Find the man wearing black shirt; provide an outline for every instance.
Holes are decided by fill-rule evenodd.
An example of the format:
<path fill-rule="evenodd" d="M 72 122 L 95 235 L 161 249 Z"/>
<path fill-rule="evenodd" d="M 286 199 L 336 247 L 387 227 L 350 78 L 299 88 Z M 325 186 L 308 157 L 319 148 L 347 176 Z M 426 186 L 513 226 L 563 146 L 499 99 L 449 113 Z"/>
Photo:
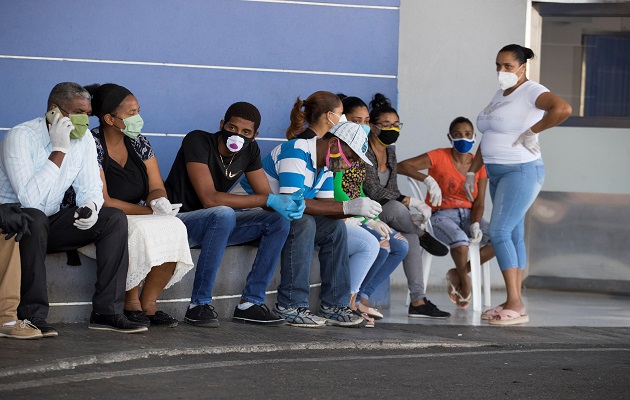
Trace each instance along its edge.
<path fill-rule="evenodd" d="M 217 315 L 212 306 L 212 290 L 218 269 L 226 246 L 248 243 L 260 239 L 259 248 L 239 304 L 235 309 L 233 321 L 267 325 L 282 325 L 286 321 L 271 314 L 264 303 L 265 291 L 271 280 L 290 227 L 290 221 L 301 218 L 305 205 L 301 195 L 273 195 L 261 163 L 260 150 L 255 140 L 261 120 L 259 110 L 250 103 L 240 102 L 230 106 L 220 124 L 221 131 L 213 134 L 198 130 L 190 132 L 184 139 L 165 184 L 169 198 L 173 203 L 183 203 L 178 216 L 187 227 L 190 246 L 202 246 L 196 270 L 191 300 L 184 321 L 195 326 L 218 327 Z M 254 190 L 254 194 L 247 196 L 234 195 L 227 192 L 244 173 Z M 258 209 L 266 206 L 276 211 Z"/>

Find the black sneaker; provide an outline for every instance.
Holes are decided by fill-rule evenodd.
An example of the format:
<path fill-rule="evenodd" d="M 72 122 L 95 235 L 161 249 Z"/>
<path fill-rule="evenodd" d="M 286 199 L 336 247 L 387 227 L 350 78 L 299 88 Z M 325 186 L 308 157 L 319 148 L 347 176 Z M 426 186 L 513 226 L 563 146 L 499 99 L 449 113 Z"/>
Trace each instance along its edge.
<path fill-rule="evenodd" d="M 421 318 L 445 319 L 451 316 L 451 314 L 440 310 L 432 303 L 425 297 L 424 299 L 424 304 L 416 307 L 409 305 L 408 317 Z"/>
<path fill-rule="evenodd" d="M 273 315 L 265 304 L 257 305 L 255 304 L 244 310 L 239 309 L 237 305 L 235 309 L 233 317 L 234 322 L 257 324 L 268 326 L 277 326 L 286 325 L 286 319 L 279 317 Z"/>
<path fill-rule="evenodd" d="M 99 314 L 92 311 L 90 319 L 89 329 L 113 331 L 123 333 L 138 333 L 147 331 L 148 327 L 129 320 L 122 314 Z"/>
<path fill-rule="evenodd" d="M 213 305 L 208 304 L 204 305 L 196 305 L 195 307 L 187 309 L 187 311 L 185 315 L 184 322 L 196 326 L 204 327 L 215 328 L 219 327 L 219 322 L 217 318 L 218 316 L 214 309 Z"/>
<path fill-rule="evenodd" d="M 129 321 L 137 323 L 147 327 L 151 326 L 150 325 L 150 319 L 142 312 L 144 311 L 134 310 L 132 311 L 124 310 L 124 314 L 127 318 Z"/>
<path fill-rule="evenodd" d="M 438 240 L 436 239 L 427 232 L 425 232 L 419 239 L 420 246 L 432 255 L 441 257 L 447 255 L 449 251 L 448 247 Z"/>
<path fill-rule="evenodd" d="M 31 318 L 27 318 L 30 322 L 40 330 L 42 334 L 42 337 L 54 337 L 58 336 L 58 332 L 49 324 L 48 324 L 44 318 L 36 317 Z"/>
<path fill-rule="evenodd" d="M 168 327 L 170 328 L 175 327 L 179 324 L 177 320 L 166 313 L 162 311 L 156 311 L 155 315 L 149 315 L 145 316 L 150 320 L 151 325 L 156 326 Z"/>

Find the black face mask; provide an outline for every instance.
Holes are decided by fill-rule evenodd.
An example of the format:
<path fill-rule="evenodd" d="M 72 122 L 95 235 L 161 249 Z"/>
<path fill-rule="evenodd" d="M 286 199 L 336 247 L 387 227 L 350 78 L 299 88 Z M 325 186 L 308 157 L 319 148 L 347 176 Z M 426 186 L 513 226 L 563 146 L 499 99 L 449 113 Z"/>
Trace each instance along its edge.
<path fill-rule="evenodd" d="M 236 153 L 246 148 L 255 138 L 248 138 L 242 135 L 222 129 L 220 132 L 224 143 L 230 152 Z M 232 146 L 238 146 L 238 144 L 232 142 L 234 141 L 229 139 L 234 136 L 243 139 L 243 145 L 239 148 L 235 148 Z"/>
<path fill-rule="evenodd" d="M 383 145 L 388 146 L 396 142 L 400 134 L 398 129 L 383 129 L 377 137 L 378 139 Z"/>

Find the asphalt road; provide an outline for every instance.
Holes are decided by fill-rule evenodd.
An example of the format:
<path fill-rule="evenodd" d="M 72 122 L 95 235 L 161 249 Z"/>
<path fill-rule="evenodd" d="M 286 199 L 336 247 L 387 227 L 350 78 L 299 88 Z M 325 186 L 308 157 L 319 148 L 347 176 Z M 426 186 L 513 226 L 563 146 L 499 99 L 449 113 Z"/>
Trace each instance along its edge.
<path fill-rule="evenodd" d="M 219 329 L 203 329 L 185 326 L 164 330 L 152 329 L 147 334 L 127 335 L 89 331 L 82 325 L 59 326 L 60 337 L 33 341 L 0 340 L 0 399 L 188 399 L 223 398 L 236 399 L 300 398 L 309 399 L 354 398 L 494 399 L 630 399 L 630 329 L 624 328 L 431 327 L 416 325 L 380 324 L 376 329 L 353 329 L 331 328 L 312 330 L 285 327 L 263 328 L 226 323 Z"/>

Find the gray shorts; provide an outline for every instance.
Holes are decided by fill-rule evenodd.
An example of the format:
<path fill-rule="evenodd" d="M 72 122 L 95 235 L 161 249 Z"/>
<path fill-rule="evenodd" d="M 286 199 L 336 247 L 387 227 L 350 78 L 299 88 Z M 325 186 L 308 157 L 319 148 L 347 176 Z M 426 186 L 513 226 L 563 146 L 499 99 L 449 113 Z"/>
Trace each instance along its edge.
<path fill-rule="evenodd" d="M 435 211 L 431 217 L 431 222 L 435 238 L 446 244 L 451 248 L 455 248 L 464 245 L 468 246 L 470 242 L 471 209 L 457 208 L 455 209 L 447 209 Z M 480 243 L 480 247 L 485 246 L 489 241 L 489 224 L 483 217 L 479 224 L 482 231 L 483 237 Z"/>

